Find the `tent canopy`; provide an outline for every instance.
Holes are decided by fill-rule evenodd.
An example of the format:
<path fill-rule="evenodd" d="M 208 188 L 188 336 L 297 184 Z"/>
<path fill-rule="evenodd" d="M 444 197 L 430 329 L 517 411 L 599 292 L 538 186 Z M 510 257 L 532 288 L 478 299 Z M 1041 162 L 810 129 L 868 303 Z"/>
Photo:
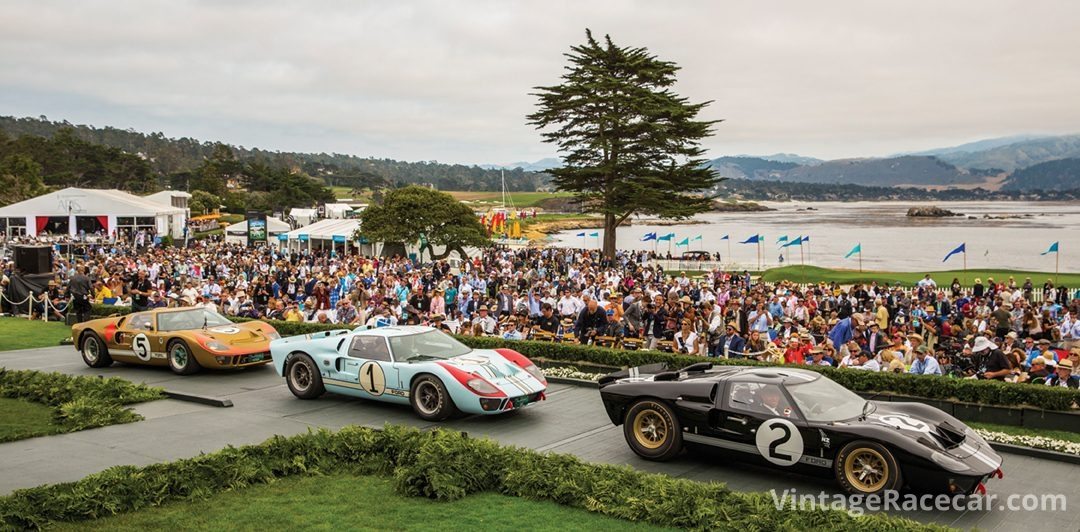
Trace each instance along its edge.
<path fill-rule="evenodd" d="M 71 187 L 39 196 L 0 208 L 0 217 L 55 216 L 67 216 L 71 214 L 79 216 L 94 215 L 141 216 L 145 217 L 162 215 L 185 214 L 186 210 L 146 199 L 123 191 L 112 189 L 84 189 Z"/>
<path fill-rule="evenodd" d="M 351 242 L 353 233 L 360 227 L 360 220 L 356 219 L 325 219 L 304 227 L 299 228 L 289 232 L 287 234 L 289 240 L 300 240 L 300 235 L 304 235 L 311 240 L 332 240 L 334 236 L 343 236 Z"/>
<path fill-rule="evenodd" d="M 271 217 L 267 217 L 267 230 L 268 234 L 275 234 L 287 232 L 290 230 L 289 224 L 279 219 Z M 247 235 L 247 229 L 248 221 L 244 220 L 226 227 L 226 234 L 233 235 Z"/>

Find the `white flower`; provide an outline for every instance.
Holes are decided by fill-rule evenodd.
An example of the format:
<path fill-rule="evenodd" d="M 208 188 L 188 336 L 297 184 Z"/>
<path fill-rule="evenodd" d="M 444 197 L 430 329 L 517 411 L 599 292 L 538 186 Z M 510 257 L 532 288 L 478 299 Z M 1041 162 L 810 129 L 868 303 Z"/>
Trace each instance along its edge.
<path fill-rule="evenodd" d="M 543 368 L 544 375 L 548 377 L 569 378 L 592 381 L 597 381 L 604 374 L 596 373 L 592 373 L 579 371 L 575 366 L 567 366 L 565 367 L 551 367 Z"/>
<path fill-rule="evenodd" d="M 1016 445 L 1054 451 L 1069 454 L 1080 455 L 1080 443 L 1073 442 L 1040 436 L 1022 436 L 981 429 L 974 429 L 980 436 L 989 441 L 1000 443 Z"/>

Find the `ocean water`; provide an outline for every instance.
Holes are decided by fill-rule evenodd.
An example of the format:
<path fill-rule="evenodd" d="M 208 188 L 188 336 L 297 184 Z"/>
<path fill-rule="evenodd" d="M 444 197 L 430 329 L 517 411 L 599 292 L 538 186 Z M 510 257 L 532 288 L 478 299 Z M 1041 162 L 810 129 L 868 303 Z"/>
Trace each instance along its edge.
<path fill-rule="evenodd" d="M 948 202 L 926 203 L 900 202 L 764 202 L 777 211 L 753 213 L 708 213 L 695 217 L 704 224 L 664 226 L 653 225 L 648 218 L 636 218 L 632 226 L 618 229 L 617 246 L 624 249 L 656 249 L 666 253 L 669 243 L 640 242 L 643 235 L 655 231 L 659 234 L 675 233 L 670 249 L 676 257 L 686 248 L 673 245 L 684 238 L 702 235 L 688 249 L 722 253 L 723 261 L 746 267 L 757 266 L 757 245 L 739 243 L 756 234 L 763 234 L 764 267 L 779 266 L 782 251 L 785 265 L 805 263 L 824 267 L 858 269 L 857 257 L 843 258 L 855 246 L 861 243 L 863 268 L 867 270 L 913 271 L 959 269 L 963 266 L 963 257 L 958 254 L 943 263 L 944 256 L 963 242 L 967 246 L 967 268 L 997 268 L 1054 271 L 1055 254 L 1042 255 L 1055 240 L 1060 242 L 1060 272 L 1080 272 L 1080 202 Z M 599 247 L 598 238 L 577 237 L 578 231 L 566 231 L 552 236 L 551 245 L 577 247 Z M 965 215 L 946 218 L 910 218 L 905 215 L 910 207 L 934 205 Z M 792 239 L 798 236 L 810 236 L 809 242 L 801 251 L 797 245 L 780 250 L 776 240 L 785 235 Z M 1021 217 L 1013 219 L 986 219 L 990 217 Z"/>

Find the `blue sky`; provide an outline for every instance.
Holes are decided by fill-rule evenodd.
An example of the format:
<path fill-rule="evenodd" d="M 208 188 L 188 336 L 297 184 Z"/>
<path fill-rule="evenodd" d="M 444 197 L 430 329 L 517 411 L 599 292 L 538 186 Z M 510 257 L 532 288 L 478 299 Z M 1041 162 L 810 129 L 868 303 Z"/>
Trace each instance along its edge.
<path fill-rule="evenodd" d="M 676 90 L 694 101 L 715 100 L 703 116 L 727 119 L 706 144 L 711 156 L 792 152 L 826 158 L 884 155 L 1019 133 L 1080 133 L 1080 65 L 1075 54 L 1080 48 L 1080 3 L 1063 1 L 835 2 L 680 1 L 676 3 L 636 1 L 450 1 L 430 2 L 118 1 L 71 2 L 7 0 L 0 11 L 0 114 L 51 118 L 282 150 L 337 152 L 411 160 L 475 163 L 533 160 L 554 155 L 523 117 L 534 108 L 530 87 L 557 82 L 568 46 L 582 42 L 586 26 L 623 44 L 644 46 L 683 67 Z"/>

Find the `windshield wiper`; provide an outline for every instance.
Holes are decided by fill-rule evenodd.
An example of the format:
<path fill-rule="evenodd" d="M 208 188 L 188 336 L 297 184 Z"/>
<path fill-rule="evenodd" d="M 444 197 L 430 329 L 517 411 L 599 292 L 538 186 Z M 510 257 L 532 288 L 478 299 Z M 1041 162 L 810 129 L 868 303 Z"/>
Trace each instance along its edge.
<path fill-rule="evenodd" d="M 404 360 L 407 362 L 410 362 L 416 360 L 437 360 L 440 358 L 435 356 L 427 355 L 415 355 Z"/>
<path fill-rule="evenodd" d="M 864 404 L 860 418 L 860 420 L 865 420 L 867 416 L 871 411 L 872 403 L 868 399 Z"/>

